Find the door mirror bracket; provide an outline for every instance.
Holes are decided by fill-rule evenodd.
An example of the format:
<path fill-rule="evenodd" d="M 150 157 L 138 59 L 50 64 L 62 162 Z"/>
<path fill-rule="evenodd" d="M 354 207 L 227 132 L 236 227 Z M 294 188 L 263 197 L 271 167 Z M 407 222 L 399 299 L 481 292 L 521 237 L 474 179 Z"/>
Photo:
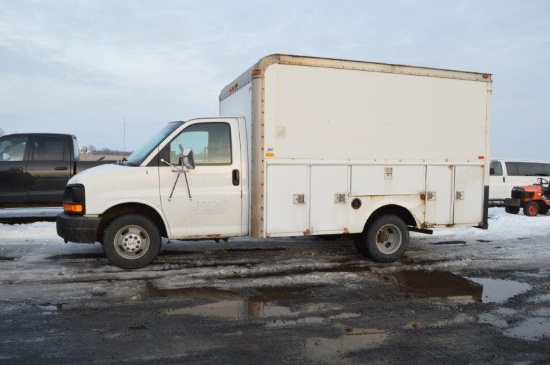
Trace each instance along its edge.
<path fill-rule="evenodd" d="M 190 148 L 185 148 L 182 155 L 179 159 L 179 163 L 182 169 L 193 170 L 195 169 L 194 154 L 193 150 Z"/>

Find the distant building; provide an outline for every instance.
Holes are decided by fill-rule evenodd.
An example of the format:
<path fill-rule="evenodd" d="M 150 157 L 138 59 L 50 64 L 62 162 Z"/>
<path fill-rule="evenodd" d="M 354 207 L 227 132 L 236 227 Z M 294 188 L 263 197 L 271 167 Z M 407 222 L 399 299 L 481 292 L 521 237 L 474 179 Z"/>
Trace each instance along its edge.
<path fill-rule="evenodd" d="M 81 154 L 94 154 L 95 152 L 89 148 L 87 147 L 79 147 L 80 153 Z"/>

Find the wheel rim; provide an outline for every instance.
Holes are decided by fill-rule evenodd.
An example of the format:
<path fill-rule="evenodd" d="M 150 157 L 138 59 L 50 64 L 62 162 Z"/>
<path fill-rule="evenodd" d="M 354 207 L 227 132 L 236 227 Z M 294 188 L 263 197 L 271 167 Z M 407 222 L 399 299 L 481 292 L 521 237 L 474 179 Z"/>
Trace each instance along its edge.
<path fill-rule="evenodd" d="M 126 259 L 137 259 L 143 257 L 147 252 L 150 246 L 150 238 L 146 230 L 141 227 L 133 225 L 129 225 L 121 228 L 115 235 L 114 244 L 117 254 Z"/>
<path fill-rule="evenodd" d="M 538 211 L 538 207 L 535 205 L 530 205 L 528 208 L 529 215 L 534 216 L 532 215 L 537 215 Z"/>
<path fill-rule="evenodd" d="M 386 224 L 379 229 L 376 235 L 376 241 L 377 247 L 380 252 L 384 254 L 392 254 L 396 252 L 401 246 L 403 239 L 402 233 L 396 225 L 390 224 Z"/>

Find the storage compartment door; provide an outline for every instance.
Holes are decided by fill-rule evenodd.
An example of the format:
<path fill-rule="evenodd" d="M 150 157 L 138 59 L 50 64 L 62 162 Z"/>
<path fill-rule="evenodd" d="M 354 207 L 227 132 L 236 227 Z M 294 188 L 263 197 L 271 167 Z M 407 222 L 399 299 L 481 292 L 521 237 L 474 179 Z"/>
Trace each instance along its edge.
<path fill-rule="evenodd" d="M 311 195 L 310 210 L 311 234 L 328 233 L 343 233 L 346 228 L 346 203 L 348 188 L 348 166 L 311 166 Z"/>
<path fill-rule="evenodd" d="M 455 224 L 464 224 L 481 225 L 483 220 L 484 192 L 484 186 L 483 179 L 484 173 L 483 166 L 457 166 L 455 174 L 455 190 L 454 221 Z"/>
<path fill-rule="evenodd" d="M 309 188 L 308 166 L 290 166 L 268 165 L 267 170 L 267 185 L 266 214 L 267 224 L 266 231 L 268 236 L 303 235 L 308 233 L 309 229 L 308 215 L 309 193 Z"/>
<path fill-rule="evenodd" d="M 452 203 L 453 181 L 453 166 L 427 166 L 426 181 L 426 207 L 425 222 L 428 226 L 452 224 Z"/>

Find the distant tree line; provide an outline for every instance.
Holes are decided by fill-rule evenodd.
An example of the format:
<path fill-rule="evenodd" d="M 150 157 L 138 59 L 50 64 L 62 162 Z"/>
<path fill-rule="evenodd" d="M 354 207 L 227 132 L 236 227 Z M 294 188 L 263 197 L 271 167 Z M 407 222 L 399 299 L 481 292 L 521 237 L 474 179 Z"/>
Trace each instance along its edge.
<path fill-rule="evenodd" d="M 89 153 L 107 155 L 129 155 L 132 153 L 131 152 L 113 149 L 110 149 L 105 147 L 101 149 L 96 148 L 94 145 L 87 145 L 89 146 L 84 146 L 83 149 L 85 153 Z"/>

